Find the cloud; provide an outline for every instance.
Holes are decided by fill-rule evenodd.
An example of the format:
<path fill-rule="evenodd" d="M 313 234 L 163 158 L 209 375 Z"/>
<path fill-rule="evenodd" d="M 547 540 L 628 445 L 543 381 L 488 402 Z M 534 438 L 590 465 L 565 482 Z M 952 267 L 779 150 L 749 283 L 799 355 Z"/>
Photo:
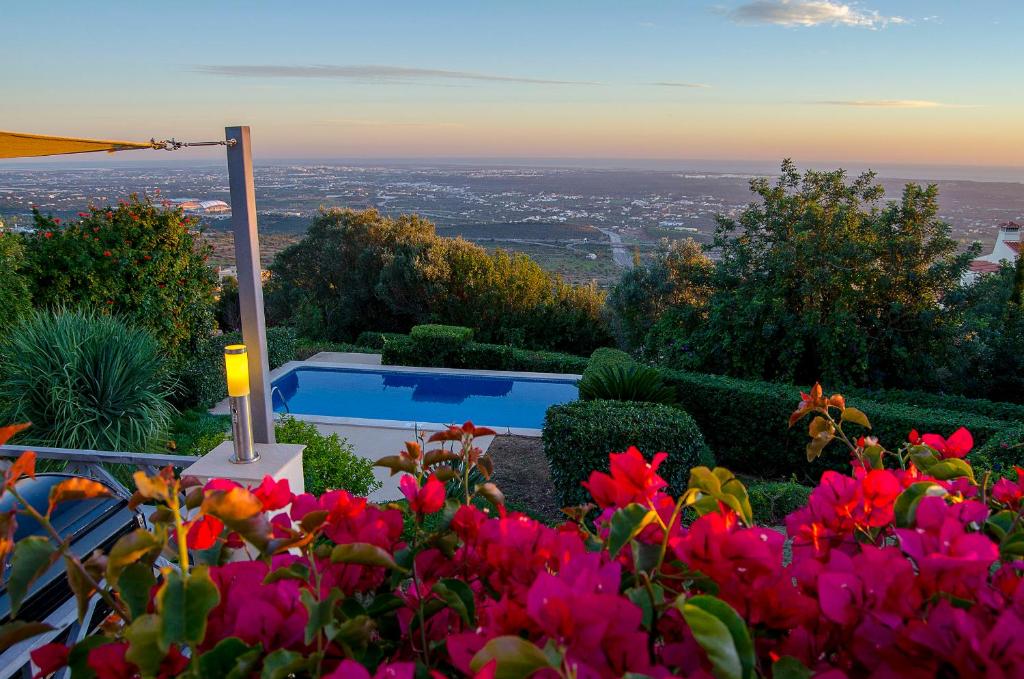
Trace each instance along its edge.
<path fill-rule="evenodd" d="M 600 83 L 585 81 L 545 79 L 480 73 L 474 72 L 380 65 L 200 65 L 192 69 L 197 72 L 213 75 L 244 78 L 315 78 L 338 79 L 380 84 L 406 83 L 420 80 L 429 81 L 476 81 L 555 85 L 594 85 Z"/>
<path fill-rule="evenodd" d="M 896 16 L 884 16 L 873 10 L 861 10 L 846 4 L 824 0 L 754 0 L 724 12 L 735 22 L 741 24 L 770 24 L 791 27 L 808 27 L 820 25 L 848 26 L 872 29 L 883 28 L 891 24 L 899 24 L 908 23 L 906 19 Z"/>
<path fill-rule="evenodd" d="M 977 105 L 954 104 L 925 100 L 822 100 L 811 103 L 822 105 L 873 108 L 894 108 L 913 109 L 936 108 L 977 108 Z"/>
<path fill-rule="evenodd" d="M 423 129 L 456 128 L 461 128 L 465 126 L 460 123 L 439 122 L 397 121 L 375 120 L 369 119 L 328 119 L 316 122 L 316 124 L 337 126 L 352 127 L 393 128 Z"/>
<path fill-rule="evenodd" d="M 694 83 L 671 81 L 661 81 L 649 83 L 653 86 L 677 88 L 684 88 L 707 89 L 711 88 L 711 85 L 700 83 Z"/>

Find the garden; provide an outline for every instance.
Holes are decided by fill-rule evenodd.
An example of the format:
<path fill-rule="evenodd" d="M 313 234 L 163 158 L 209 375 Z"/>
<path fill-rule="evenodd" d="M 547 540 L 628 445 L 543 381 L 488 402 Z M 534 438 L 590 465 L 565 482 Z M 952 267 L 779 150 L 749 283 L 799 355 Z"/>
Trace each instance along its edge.
<path fill-rule="evenodd" d="M 379 487 L 371 461 L 309 422 L 284 416 L 275 424 L 278 442 L 303 444 L 304 494 L 268 477 L 258 486 L 110 469 L 151 517 L 104 552 L 74 554 L 50 521 L 64 503 L 88 503 L 111 492 L 97 481 L 69 476 L 40 507 L 24 501 L 21 484 L 54 466 L 28 453 L 5 468 L 3 491 L 14 508 L 0 515 L 0 555 L 13 615 L 0 629 L 0 649 L 45 633 L 38 622 L 15 618 L 33 584 L 52 567 L 61 567 L 82 611 L 98 598 L 110 615 L 78 642 L 46 644 L 31 656 L 42 677 L 69 667 L 74 677 L 673 677 L 1020 676 L 1024 560 L 1024 415 L 1017 348 L 1024 306 L 1024 266 L 1009 266 L 968 288 L 959 283 L 965 257 L 936 218 L 934 191 L 909 185 L 900 202 L 883 204 L 870 175 L 848 182 L 842 173 L 797 173 L 787 164 L 777 184 L 751 183 L 758 200 L 736 220 L 720 220 L 717 265 L 692 243 L 680 242 L 628 271 L 610 292 L 568 284 L 528 259 L 437 236 L 429 221 L 333 209 L 316 217 L 305 240 L 277 255 L 267 285 L 267 352 L 271 368 L 324 351 L 380 353 L 382 364 L 581 375 L 578 400 L 548 408 L 541 437 L 497 436 L 484 453 L 475 441 L 496 432 L 466 422 L 384 454 L 376 463 L 399 477 L 400 498 L 378 505 L 365 499 Z M 156 199 L 132 197 L 64 223 L 36 211 L 31 234 L 0 233 L 0 305 L 9 312 L 0 328 L 0 401 L 1 443 L 97 450 L 205 454 L 228 437 L 229 421 L 208 411 L 226 396 L 223 347 L 238 342 L 237 290 L 212 272 L 194 219 Z M 19 520 L 44 527 L 36 536 L 14 540 Z M 822 376 L 843 393 L 829 396 L 814 382 Z"/>
<path fill-rule="evenodd" d="M 258 487 L 137 472 L 134 503 L 156 505 L 152 529 L 140 528 L 121 538 L 109 552 L 80 559 L 54 534 L 11 540 L 19 511 L 47 527 L 54 506 L 103 496 L 107 487 L 87 479 L 69 478 L 53 488 L 45 513 L 20 498 L 18 480 L 34 474 L 33 454 L 22 455 L 5 473 L 3 492 L 15 495 L 21 508 L 5 516 L 4 562 L 11 556 L 7 582 L 15 611 L 33 579 L 62 559 L 79 602 L 99 594 L 113 612 L 101 629 L 73 645 L 47 643 L 31 653 L 40 677 L 69 666 L 76 676 L 116 677 L 231 676 L 417 677 L 422 676 L 541 677 L 692 677 L 1017 676 L 1024 656 L 1021 616 L 1024 477 L 994 480 L 971 467 L 972 434 L 962 427 L 948 437 L 912 431 L 894 447 L 850 430 L 871 427 L 864 411 L 816 385 L 796 402 L 788 424 L 806 433 L 806 458 L 843 460 L 845 471 L 826 471 L 805 502 L 785 517 L 785 533 L 756 524 L 747 487 L 724 467 L 696 466 L 681 476 L 670 452 L 646 458 L 636 447 L 608 455 L 608 472 L 592 471 L 580 485 L 592 502 L 567 509 L 565 521 L 553 527 L 506 508 L 501 490 L 490 480 L 494 465 L 474 444 L 474 438 L 494 434 L 467 421 L 378 461 L 400 475 L 404 501 L 378 507 L 344 490 L 297 495 L 268 476 Z M 42 632 L 32 622 L 13 622 L 1 631 L 6 643 Z M 665 475 L 683 480 L 678 493 Z"/>

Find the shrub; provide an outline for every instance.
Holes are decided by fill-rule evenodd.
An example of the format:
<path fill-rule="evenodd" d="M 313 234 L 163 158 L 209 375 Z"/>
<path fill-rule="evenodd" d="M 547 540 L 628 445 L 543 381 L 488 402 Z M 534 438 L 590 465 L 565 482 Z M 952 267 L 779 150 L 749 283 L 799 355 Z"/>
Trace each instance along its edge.
<path fill-rule="evenodd" d="M 295 358 L 292 360 L 307 360 L 318 353 L 325 352 L 364 353 L 375 353 L 378 351 L 370 347 L 353 344 L 334 342 L 311 340 L 304 338 L 296 339 L 295 348 Z"/>
<path fill-rule="evenodd" d="M 578 505 L 588 501 L 591 495 L 579 484 L 593 471 L 607 471 L 608 465 L 607 451 L 623 451 L 634 445 L 649 459 L 656 453 L 669 453 L 660 471 L 675 491 L 684 488 L 690 468 L 697 465 L 713 465 L 713 459 L 696 424 L 690 416 L 678 409 L 659 404 L 596 400 L 571 402 L 548 408 L 543 429 L 543 441 L 556 493 L 562 506 Z"/>
<path fill-rule="evenodd" d="M 462 362 L 461 352 L 472 338 L 473 330 L 465 327 L 430 324 L 413 326 L 408 337 L 413 346 L 413 350 L 419 358 L 421 365 L 436 366 Z"/>
<path fill-rule="evenodd" d="M 807 502 L 785 518 L 786 533 L 755 525 L 752 504 L 756 495 L 724 468 L 695 467 L 678 498 L 665 492 L 664 461 L 648 464 L 637 449 L 610 455 L 586 480 L 599 510 L 592 526 L 577 511 L 570 522 L 552 528 L 504 507 L 501 492 L 492 482 L 445 493 L 459 465 L 489 468 L 478 456 L 472 438 L 493 433 L 462 425 L 434 435 L 424 448 L 412 444 L 378 463 L 400 475 L 403 502 L 379 507 L 343 491 L 298 497 L 270 477 L 248 489 L 222 478 L 193 489 L 167 473 L 139 479 L 139 497 L 156 508 L 149 519 L 158 525 L 122 536 L 107 559 L 96 554 L 83 563 L 67 543 L 35 534 L 13 545 L 14 522 L 4 528 L 10 610 L 17 616 L 31 583 L 49 564 L 60 563 L 79 602 L 96 593 L 114 613 L 69 648 L 60 643 L 33 644 L 32 658 L 43 677 L 70 665 L 95 669 L 98 677 L 247 676 L 414 677 L 420 667 L 424 676 L 663 677 L 1019 677 L 1024 648 L 1020 628 L 1023 478 L 980 488 L 961 445 L 925 434 L 926 444 L 858 444 L 842 428 L 860 415 L 835 396 L 826 399 L 819 386 L 810 392 L 792 416 L 833 436 L 854 469 L 824 474 Z M 49 514 L 25 503 L 16 480 L 34 471 L 31 456 L 23 456 L 8 471 L 2 499 L 52 530 Z M 54 504 L 109 494 L 93 480 L 73 479 L 56 486 L 48 499 Z M 10 637 L 30 639 L 48 628 L 19 621 L 5 629 Z M 486 511 L 477 504 L 485 499 L 500 511 Z"/>
<path fill-rule="evenodd" d="M 0 329 L 0 337 L 7 332 L 14 323 L 28 314 L 31 308 L 31 296 L 28 279 L 25 274 L 24 249 L 20 236 L 0 230 L 0 307 L 4 315 L 4 322 Z"/>
<path fill-rule="evenodd" d="M 356 495 L 365 496 L 379 489 L 382 485 L 374 478 L 372 462 L 355 454 L 354 450 L 347 440 L 339 437 L 336 433 L 327 435 L 321 434 L 313 423 L 301 421 L 285 416 L 275 427 L 277 443 L 306 445 L 303 455 L 303 473 L 306 493 L 320 495 L 329 490 L 343 489 Z"/>
<path fill-rule="evenodd" d="M 1012 476 L 1015 466 L 1024 466 L 1024 425 L 1019 424 L 1010 426 L 995 434 L 972 452 L 970 458 L 972 467 L 981 471 L 990 471 L 996 477 Z"/>
<path fill-rule="evenodd" d="M 214 313 L 218 328 L 223 332 L 237 332 L 241 330 L 241 318 L 239 288 L 237 278 L 228 275 L 221 282 L 214 308 Z"/>
<path fill-rule="evenodd" d="M 753 473 L 770 478 L 789 478 L 796 475 L 799 480 L 816 481 L 824 470 L 842 468 L 847 460 L 827 456 L 808 466 L 804 448 L 805 429 L 796 427 L 786 430 L 786 415 L 793 410 L 795 386 L 679 371 L 663 370 L 662 375 L 666 383 L 675 387 L 680 406 L 694 418 L 719 462 L 741 473 Z M 980 445 L 1007 426 L 1005 422 L 977 415 L 906 405 L 859 400 L 858 405 L 873 426 L 869 433 L 884 440 L 902 441 L 912 429 L 949 433 L 959 426 L 965 426 L 971 430 Z"/>
<path fill-rule="evenodd" d="M 806 505 L 813 489 L 795 482 L 778 482 L 768 481 L 749 484 L 747 489 L 755 523 L 764 526 L 774 526 L 781 525 L 787 515 Z"/>
<path fill-rule="evenodd" d="M 230 428 L 230 417 L 225 415 L 213 415 L 204 410 L 193 409 L 184 412 L 172 418 L 166 444 L 167 449 L 178 454 L 198 456 L 204 455 L 228 438 L 228 432 Z"/>
<path fill-rule="evenodd" d="M 606 367 L 615 366 L 630 366 L 636 364 L 636 360 L 630 355 L 624 351 L 618 349 L 603 347 L 594 351 L 591 355 L 588 366 L 588 370 L 599 370 Z"/>
<path fill-rule="evenodd" d="M 5 347 L 0 352 L 0 403 L 4 407 L 3 419 L 12 422 L 31 422 L 33 426 L 25 435 L 26 442 L 59 447 L 132 452 L 146 451 L 165 430 L 174 411 L 168 401 L 171 385 L 158 343 L 147 331 L 130 325 L 120 318 L 98 315 L 91 312 L 58 310 L 37 313 L 16 326 L 4 340 Z"/>
<path fill-rule="evenodd" d="M 36 307 L 77 306 L 125 316 L 133 325 L 149 330 L 168 354 L 182 356 L 190 355 L 212 332 L 214 324 L 213 309 L 216 275 L 206 263 L 211 248 L 203 243 L 196 229 L 199 224 L 178 209 L 156 207 L 149 199 L 132 196 L 115 207 L 93 208 L 79 214 L 79 219 L 65 223 L 34 211 L 36 232 L 26 239 L 26 272 L 31 281 L 33 302 Z"/>
<path fill-rule="evenodd" d="M 967 397 L 953 394 L 940 394 L 914 390 L 845 388 L 844 393 L 849 397 L 877 401 L 883 401 L 890 404 L 899 403 L 922 407 L 976 414 L 995 419 L 1010 421 L 1024 421 L 1024 408 L 1022 404 Z"/>
<path fill-rule="evenodd" d="M 399 333 L 394 333 L 375 331 L 364 331 L 358 335 L 354 344 L 374 349 L 378 351 L 382 349 L 387 341 L 407 337 Z"/>
<path fill-rule="evenodd" d="M 192 355 L 178 362 L 177 368 L 182 384 L 182 393 L 178 395 L 181 403 L 187 406 L 196 406 L 202 408 L 208 408 L 227 397 L 227 391 L 223 350 L 226 345 L 242 343 L 241 333 L 226 333 L 221 335 L 207 338 Z M 269 366 L 273 369 L 296 358 L 296 343 L 294 331 L 287 327 L 267 328 L 267 351 Z"/>
<path fill-rule="evenodd" d="M 674 388 L 665 385 L 661 378 L 659 371 L 651 367 L 634 364 L 625 366 L 621 365 L 607 366 L 594 370 L 589 367 L 579 383 L 579 397 L 584 400 L 604 399 L 609 400 L 647 402 L 670 404 L 677 402 Z"/>
<path fill-rule="evenodd" d="M 448 355 L 442 367 L 488 370 L 496 370 L 570 374 L 582 374 L 587 367 L 589 362 L 587 358 L 565 353 L 529 350 L 503 345 L 468 342 L 458 354 Z M 382 350 L 382 364 L 387 365 L 404 365 L 411 366 L 434 365 L 429 357 L 422 354 L 407 336 L 398 335 L 387 338 Z"/>

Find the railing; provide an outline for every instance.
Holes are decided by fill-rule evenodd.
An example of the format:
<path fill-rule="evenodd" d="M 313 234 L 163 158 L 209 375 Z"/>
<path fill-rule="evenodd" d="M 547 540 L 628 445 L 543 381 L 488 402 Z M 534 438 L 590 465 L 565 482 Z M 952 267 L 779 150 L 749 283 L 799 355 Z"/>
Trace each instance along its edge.
<path fill-rule="evenodd" d="M 105 469 L 103 465 L 130 465 L 151 475 L 167 465 L 177 468 L 187 467 L 199 460 L 199 457 L 167 454 L 152 454 L 87 450 L 32 446 L 4 445 L 0 447 L 0 458 L 16 457 L 27 451 L 33 451 L 39 460 L 67 461 L 66 472 L 99 480 L 109 485 L 120 495 L 127 498 L 133 493 Z"/>

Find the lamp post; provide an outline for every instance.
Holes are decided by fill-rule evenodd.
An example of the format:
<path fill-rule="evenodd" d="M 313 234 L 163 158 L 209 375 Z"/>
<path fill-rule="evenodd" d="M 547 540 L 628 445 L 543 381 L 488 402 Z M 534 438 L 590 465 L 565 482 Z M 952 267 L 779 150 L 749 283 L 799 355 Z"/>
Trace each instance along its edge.
<path fill-rule="evenodd" d="M 234 456 L 230 461 L 237 464 L 247 464 L 259 460 L 259 454 L 255 451 L 250 404 L 250 393 L 248 363 L 248 358 L 245 344 L 227 345 L 224 350 L 224 355 L 232 425 Z"/>

